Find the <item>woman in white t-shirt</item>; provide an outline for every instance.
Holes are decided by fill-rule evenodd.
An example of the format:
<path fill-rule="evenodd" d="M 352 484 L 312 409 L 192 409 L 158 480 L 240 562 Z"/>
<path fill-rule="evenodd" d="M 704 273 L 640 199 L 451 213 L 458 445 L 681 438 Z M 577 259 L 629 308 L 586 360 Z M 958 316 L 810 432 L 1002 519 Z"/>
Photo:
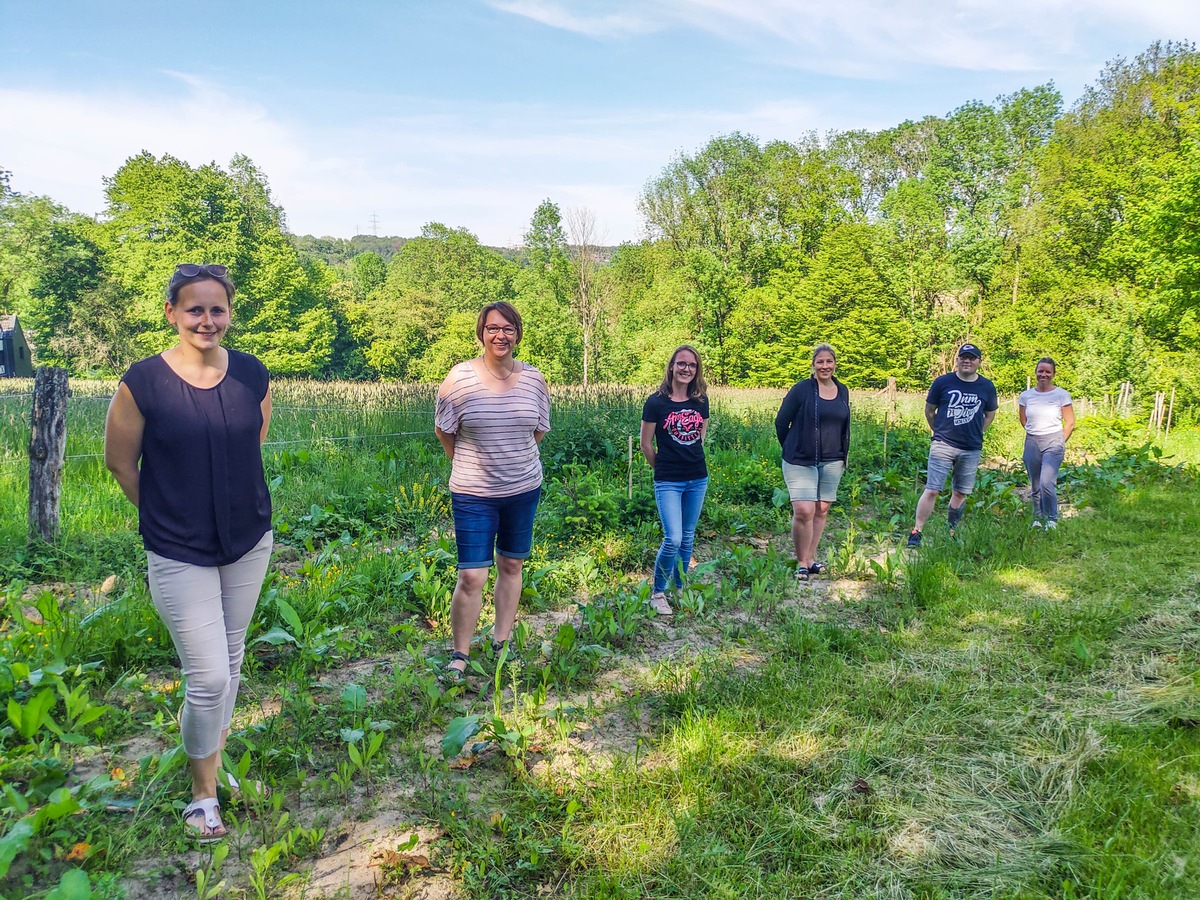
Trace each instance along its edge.
<path fill-rule="evenodd" d="M 1052 358 L 1044 357 L 1038 360 L 1035 372 L 1036 386 L 1021 393 L 1018 400 L 1019 419 L 1026 431 L 1023 460 L 1030 477 L 1034 515 L 1033 528 L 1056 529 L 1058 508 L 1056 484 L 1059 470 L 1065 454 L 1065 445 L 1074 429 L 1075 421 L 1071 397 L 1067 391 L 1054 385 L 1056 367 Z"/>

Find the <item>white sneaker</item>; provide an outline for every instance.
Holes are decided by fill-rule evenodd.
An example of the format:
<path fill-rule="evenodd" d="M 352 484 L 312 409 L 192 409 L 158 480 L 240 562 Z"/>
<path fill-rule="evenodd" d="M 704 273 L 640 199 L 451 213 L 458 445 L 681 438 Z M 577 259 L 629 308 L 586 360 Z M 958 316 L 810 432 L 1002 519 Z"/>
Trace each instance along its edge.
<path fill-rule="evenodd" d="M 1050 520 L 1046 522 L 1045 527 L 1048 530 L 1054 530 L 1057 528 L 1057 524 L 1055 520 Z"/>
<path fill-rule="evenodd" d="M 1032 521 L 1031 529 L 1039 529 L 1043 527 L 1042 522 L 1036 519 Z"/>
<path fill-rule="evenodd" d="M 651 595 L 651 604 L 655 612 L 661 616 L 673 616 L 673 611 L 664 592 L 656 592 Z"/>

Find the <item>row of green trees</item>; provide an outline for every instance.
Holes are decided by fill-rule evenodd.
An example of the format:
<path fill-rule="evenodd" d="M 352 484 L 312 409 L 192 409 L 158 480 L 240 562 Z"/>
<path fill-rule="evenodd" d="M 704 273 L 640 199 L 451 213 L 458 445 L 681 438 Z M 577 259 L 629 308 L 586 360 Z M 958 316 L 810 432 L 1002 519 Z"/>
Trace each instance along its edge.
<path fill-rule="evenodd" d="M 433 380 L 474 351 L 473 322 L 479 306 L 494 299 L 512 299 L 529 321 L 522 353 L 558 382 L 654 381 L 674 344 L 691 341 L 702 348 L 713 382 L 785 386 L 807 371 L 807 348 L 825 339 L 839 348 L 840 373 L 851 386 L 877 386 L 894 376 L 902 387 L 919 388 L 950 365 L 955 344 L 969 337 L 984 346 L 988 372 L 1003 389 L 1023 388 L 1037 356 L 1056 356 L 1065 384 L 1096 397 L 1128 379 L 1146 391 L 1177 387 L 1181 406 L 1200 398 L 1198 295 L 1200 288 L 1200 56 L 1193 45 L 1155 44 L 1134 60 L 1115 60 L 1068 112 L 1052 83 L 877 132 L 849 131 L 764 143 L 740 132 L 716 137 L 693 154 L 681 154 L 646 184 L 638 204 L 650 237 L 615 249 L 598 247 L 591 212 L 544 202 L 533 213 L 521 253 L 486 248 L 468 230 L 429 223 L 417 237 L 362 250 L 363 243 L 290 236 L 264 176 L 246 157 L 200 167 L 142 153 L 106 181 L 107 208 L 97 220 L 74 214 L 46 198 L 20 196 L 0 182 L 0 309 L 19 312 L 41 359 L 81 372 L 113 372 L 171 339 L 162 324 L 162 289 L 176 261 L 227 261 L 239 286 L 233 342 L 259 355 L 278 375 Z"/>

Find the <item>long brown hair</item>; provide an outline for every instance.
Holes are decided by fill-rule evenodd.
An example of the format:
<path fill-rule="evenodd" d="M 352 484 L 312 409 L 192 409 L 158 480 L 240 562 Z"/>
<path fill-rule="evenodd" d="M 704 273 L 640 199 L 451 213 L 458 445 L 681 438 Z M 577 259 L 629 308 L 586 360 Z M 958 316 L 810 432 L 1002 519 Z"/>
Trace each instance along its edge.
<path fill-rule="evenodd" d="M 667 364 L 664 378 L 658 389 L 660 395 L 670 398 L 672 390 L 672 376 L 674 364 L 679 353 L 683 351 L 691 352 L 694 356 L 697 364 L 695 377 L 688 386 L 688 399 L 707 399 L 707 385 L 704 379 L 702 361 L 698 350 L 693 345 L 680 345 L 672 354 Z"/>

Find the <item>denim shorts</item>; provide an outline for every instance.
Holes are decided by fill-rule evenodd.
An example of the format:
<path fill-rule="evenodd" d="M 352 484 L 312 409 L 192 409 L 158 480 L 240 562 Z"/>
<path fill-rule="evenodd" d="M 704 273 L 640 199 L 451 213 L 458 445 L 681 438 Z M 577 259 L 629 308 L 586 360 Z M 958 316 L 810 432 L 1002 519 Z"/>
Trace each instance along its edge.
<path fill-rule="evenodd" d="M 531 556 L 533 523 L 541 491 L 540 486 L 529 491 L 506 497 L 487 497 L 451 492 L 452 511 L 455 528 L 459 569 L 488 568 L 494 563 L 494 554 L 516 559 L 527 559 Z"/>
<path fill-rule="evenodd" d="M 972 492 L 981 455 L 981 450 L 967 450 L 955 447 L 942 441 L 935 440 L 931 444 L 928 461 L 926 490 L 939 491 L 944 490 L 947 477 L 953 472 L 952 489 L 956 492 L 967 496 Z"/>
<path fill-rule="evenodd" d="M 837 490 L 845 468 L 845 462 L 840 460 L 821 463 L 813 466 L 799 466 L 783 460 L 783 475 L 792 502 L 807 501 L 835 502 L 837 498 Z"/>

